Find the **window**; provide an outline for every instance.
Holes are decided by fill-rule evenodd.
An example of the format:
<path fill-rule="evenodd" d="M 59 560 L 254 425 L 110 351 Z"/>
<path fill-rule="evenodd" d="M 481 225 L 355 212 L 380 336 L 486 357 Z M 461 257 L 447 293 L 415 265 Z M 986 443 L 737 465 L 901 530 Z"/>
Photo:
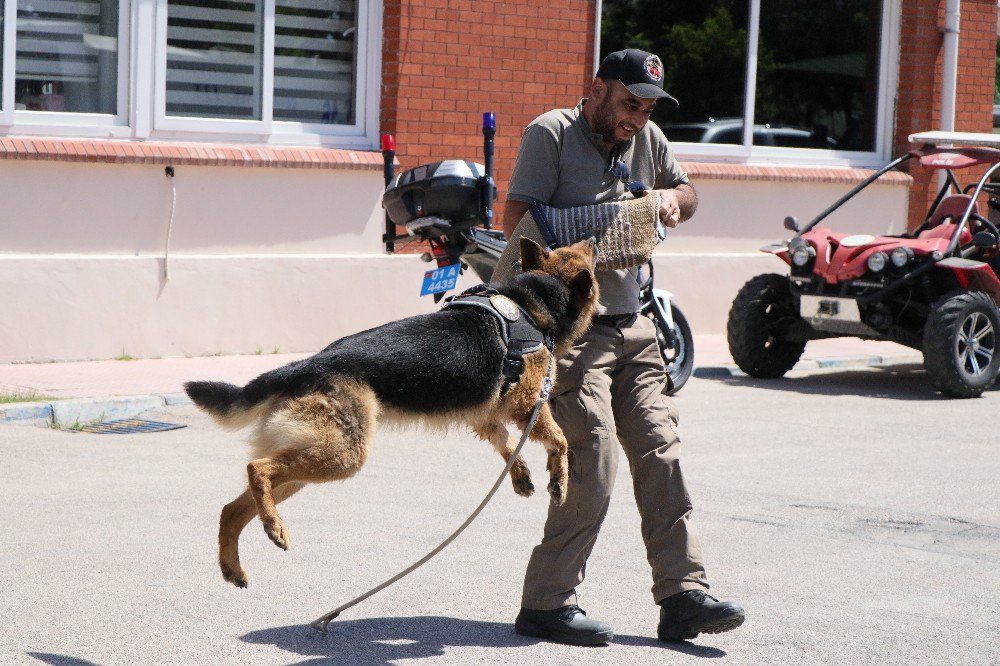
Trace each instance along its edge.
<path fill-rule="evenodd" d="M 12 117 L 11 111 L 92 114 L 106 115 L 106 123 L 119 113 L 127 79 L 120 68 L 123 13 L 118 0 L 18 0 L 4 5 L 4 19 L 13 20 L 13 30 L 5 29 L 2 55 L 5 66 L 0 106 L 8 123 Z M 22 114 L 28 119 L 46 114 Z"/>
<path fill-rule="evenodd" d="M 895 0 L 714 0 L 694 4 L 686 0 L 602 0 L 601 55 L 632 46 L 660 54 L 665 64 L 667 89 L 681 102 L 678 109 L 660 105 L 653 118 L 672 141 L 700 146 L 680 149 L 707 154 L 817 158 L 835 153 L 844 159 L 874 157 L 886 143 L 879 133 L 888 99 L 886 18 Z"/>
<path fill-rule="evenodd" d="M 376 140 L 381 2 L 354 0 L 25 0 L 7 0 L 2 15 L 0 122 L 7 132 L 48 133 L 107 137 L 228 139 L 370 148 Z"/>
<path fill-rule="evenodd" d="M 167 4 L 166 97 L 166 114 L 172 116 L 205 117 L 262 120 L 262 113 L 264 4 L 262 0 L 243 2 L 224 0 L 169 0 Z"/>
<path fill-rule="evenodd" d="M 265 58 L 265 9 L 263 0 L 250 1 L 224 0 L 168 0 L 166 88 L 166 116 L 177 116 L 263 120 L 265 67 L 273 68 L 272 120 L 325 124 L 353 124 L 355 114 L 357 11 L 355 0 L 276 0 L 274 8 L 273 58 Z"/>
<path fill-rule="evenodd" d="M 374 116 L 368 116 L 378 89 L 363 84 L 369 76 L 370 46 L 379 42 L 371 38 L 374 4 L 351 0 L 160 0 L 166 35 L 164 54 L 159 59 L 165 85 L 158 89 L 156 128 L 170 131 L 193 132 L 218 130 L 281 137 L 364 135 L 364 120 L 375 126 Z"/>

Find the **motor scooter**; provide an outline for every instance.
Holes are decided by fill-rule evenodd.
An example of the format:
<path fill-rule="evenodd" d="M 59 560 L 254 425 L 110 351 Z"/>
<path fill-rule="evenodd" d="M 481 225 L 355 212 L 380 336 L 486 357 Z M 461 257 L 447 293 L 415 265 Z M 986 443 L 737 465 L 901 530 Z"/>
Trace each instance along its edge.
<path fill-rule="evenodd" d="M 386 231 L 382 238 L 387 252 L 394 253 L 399 245 L 415 242 L 427 243 L 430 249 L 420 257 L 436 267 L 425 272 L 420 295 L 432 295 L 436 303 L 456 287 L 458 277 L 470 267 L 483 283 L 490 281 L 507 243 L 501 231 L 493 228 L 493 202 L 496 197 L 496 188 L 492 177 L 495 127 L 495 114 L 485 113 L 483 117 L 484 164 L 461 160 L 447 160 L 419 166 L 395 175 L 395 141 L 391 135 L 382 135 L 382 146 L 386 190 L 383 196 L 383 205 L 386 211 Z M 672 293 L 653 286 L 653 265 L 650 261 L 641 271 L 640 314 L 649 317 L 656 327 L 659 348 L 672 383 L 671 395 L 680 390 L 691 376 L 694 365 L 694 346 L 692 332 Z M 407 233 L 398 235 L 397 226 L 402 226 Z"/>

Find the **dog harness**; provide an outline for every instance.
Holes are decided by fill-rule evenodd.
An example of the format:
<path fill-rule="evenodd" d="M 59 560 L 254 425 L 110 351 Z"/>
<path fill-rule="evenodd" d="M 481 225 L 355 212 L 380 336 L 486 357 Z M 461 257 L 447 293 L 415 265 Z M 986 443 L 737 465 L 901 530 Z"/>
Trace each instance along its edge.
<path fill-rule="evenodd" d="M 502 371 L 504 379 L 500 395 L 506 394 L 510 387 L 518 382 L 524 369 L 523 355 L 537 351 L 544 346 L 549 350 L 550 354 L 554 354 L 555 343 L 551 336 L 540 329 L 531 316 L 524 308 L 488 284 L 481 284 L 467 290 L 461 294 L 449 298 L 443 309 L 455 307 L 476 307 L 489 312 L 498 322 L 502 340 L 507 350 L 502 363 Z"/>

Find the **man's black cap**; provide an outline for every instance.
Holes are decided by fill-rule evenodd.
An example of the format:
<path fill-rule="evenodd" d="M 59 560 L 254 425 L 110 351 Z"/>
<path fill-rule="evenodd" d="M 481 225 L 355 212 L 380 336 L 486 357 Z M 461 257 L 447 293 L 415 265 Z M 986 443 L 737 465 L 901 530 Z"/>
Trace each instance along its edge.
<path fill-rule="evenodd" d="M 632 94 L 645 99 L 660 98 L 668 100 L 676 106 L 679 102 L 663 90 L 664 78 L 664 69 L 659 56 L 637 49 L 626 49 L 610 53 L 600 64 L 596 76 L 608 80 L 616 79 L 622 82 Z"/>

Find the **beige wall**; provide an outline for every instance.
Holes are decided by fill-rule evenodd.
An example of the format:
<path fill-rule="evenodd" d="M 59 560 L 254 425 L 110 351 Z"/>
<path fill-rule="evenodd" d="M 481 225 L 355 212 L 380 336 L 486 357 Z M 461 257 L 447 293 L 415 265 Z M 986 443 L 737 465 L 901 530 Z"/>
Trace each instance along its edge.
<path fill-rule="evenodd" d="M 759 252 L 760 246 L 789 238 L 792 234 L 782 226 L 785 215 L 795 215 L 803 226 L 852 188 L 844 184 L 759 182 L 711 180 L 699 180 L 696 184 L 699 195 L 699 209 L 694 217 L 671 232 L 654 257 L 656 284 L 675 293 L 679 307 L 684 311 L 696 333 L 724 333 L 729 307 L 740 287 L 750 278 L 764 272 L 787 274 L 787 266 L 778 258 Z M 879 185 L 869 187 L 842 207 L 821 224 L 842 232 L 875 234 L 902 233 L 906 228 L 908 191 L 906 185 Z"/>
<path fill-rule="evenodd" d="M 418 296 L 424 264 L 412 255 L 385 256 L 380 250 L 382 173 L 366 171 L 177 166 L 173 183 L 177 190 L 170 245 L 169 280 L 164 277 L 163 251 L 170 217 L 171 185 L 161 166 L 0 161 L 0 196 L 5 208 L 0 227 L 0 362 L 198 355 L 317 350 L 338 337 L 394 319 L 435 309 L 432 299 Z M 722 333 L 731 300 L 744 281 L 759 272 L 783 272 L 781 261 L 758 252 L 760 245 L 789 236 L 780 224 L 785 214 L 796 214 L 804 222 L 848 189 L 846 185 L 756 183 L 703 180 L 698 183 L 701 203 L 697 217 L 672 233 L 656 257 L 658 284 L 674 292 L 697 333 Z M 831 220 L 854 232 L 899 232 L 906 218 L 906 187 L 877 185 Z M 465 275 L 459 287 L 473 285 L 473 276 Z"/>
<path fill-rule="evenodd" d="M 162 166 L 29 162 L 4 162 L 0 164 L 0 198 L 5 206 L 0 232 L 0 362 L 199 355 L 314 350 L 343 335 L 399 317 L 430 310 L 434 304 L 416 297 L 425 265 L 412 256 L 383 256 L 380 243 L 383 221 L 380 203 L 382 172 L 317 169 L 270 169 L 178 166 L 175 171 L 176 202 L 170 240 L 169 279 L 164 278 L 164 249 L 173 193 Z"/>

